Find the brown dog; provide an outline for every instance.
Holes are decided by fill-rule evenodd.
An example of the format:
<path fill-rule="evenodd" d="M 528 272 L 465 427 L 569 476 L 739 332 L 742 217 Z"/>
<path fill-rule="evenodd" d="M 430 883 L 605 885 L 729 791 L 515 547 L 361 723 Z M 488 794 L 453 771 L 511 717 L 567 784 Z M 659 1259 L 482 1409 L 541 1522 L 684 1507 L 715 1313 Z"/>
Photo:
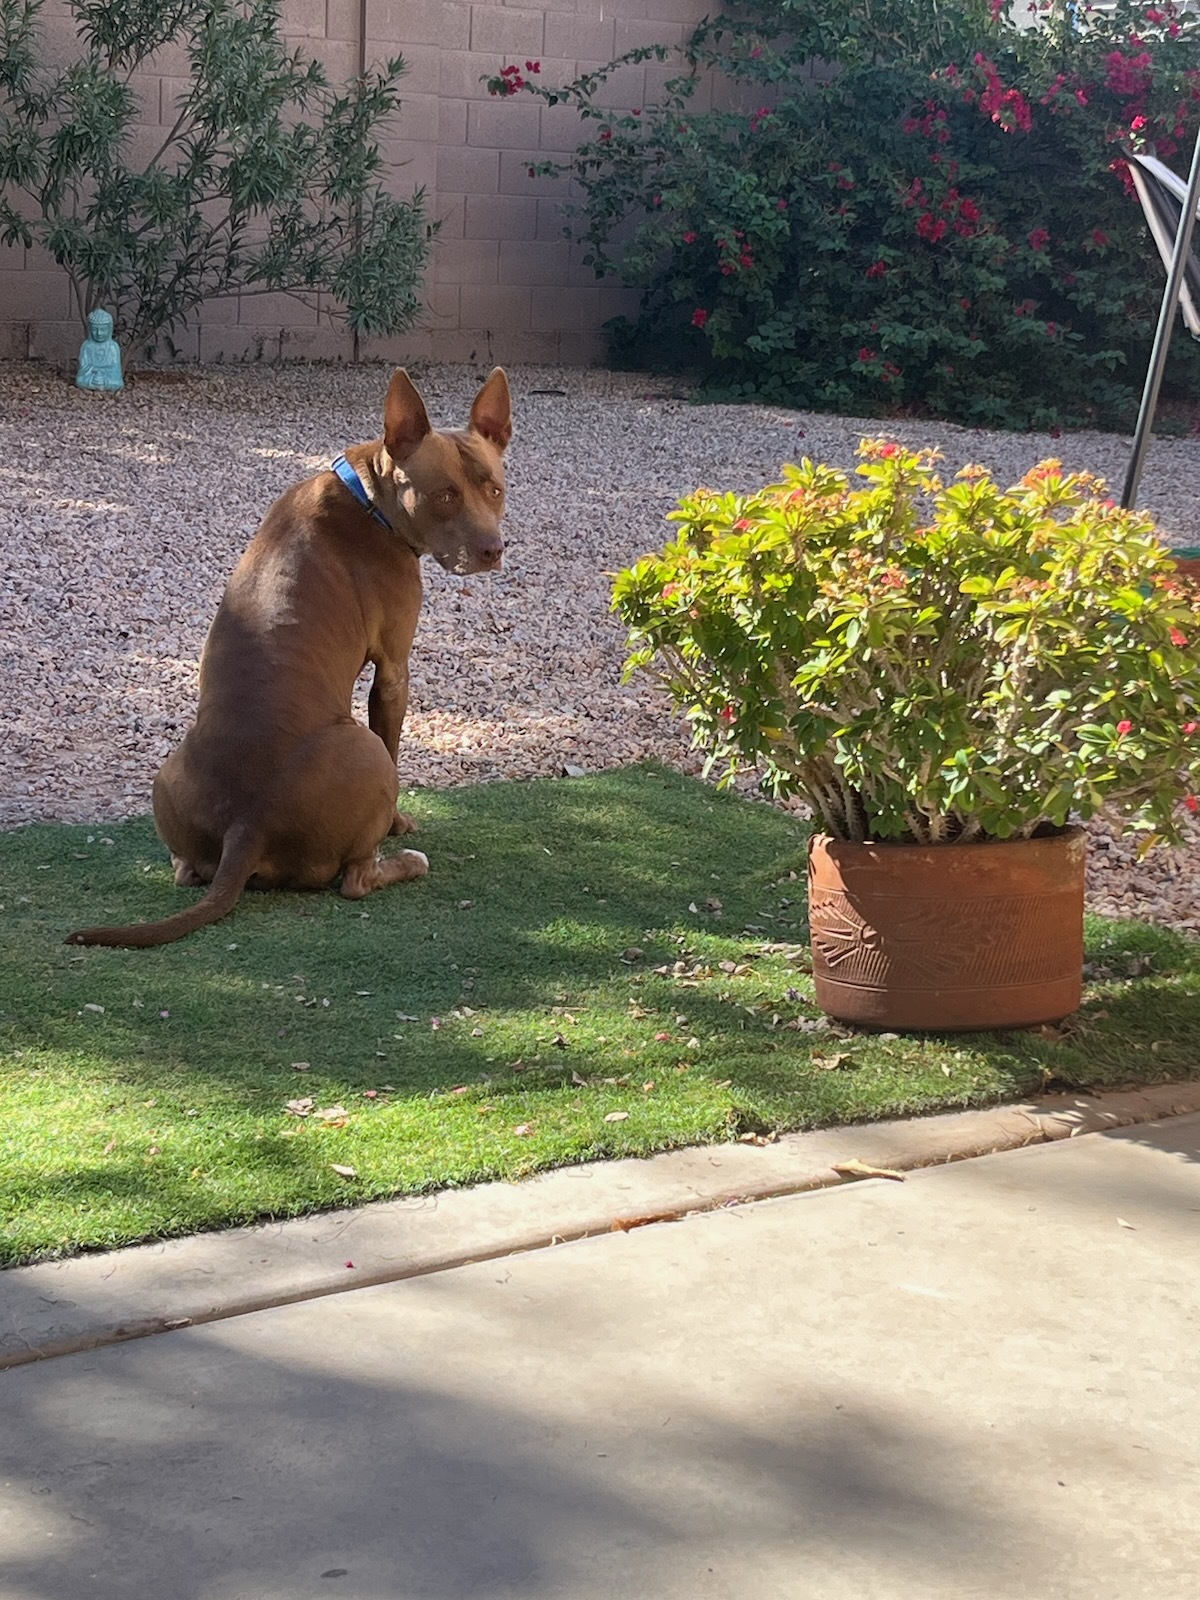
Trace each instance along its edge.
<path fill-rule="evenodd" d="M 376 851 L 387 834 L 412 831 L 412 822 L 396 812 L 398 743 L 407 702 L 407 663 L 423 594 L 418 558 L 429 553 L 447 570 L 463 573 L 497 570 L 504 550 L 499 528 L 504 492 L 501 456 L 512 434 L 507 376 L 497 367 L 474 399 L 466 432 L 435 433 L 418 392 L 403 369 L 394 374 L 386 396 L 383 440 L 353 447 L 329 470 L 291 489 L 275 503 L 229 580 L 204 648 L 197 721 L 155 777 L 153 800 L 157 829 L 172 855 L 177 885 L 212 885 L 197 905 L 157 923 L 75 931 L 66 943 L 142 947 L 163 945 L 228 914 L 245 888 L 317 889 L 341 878 L 340 893 L 351 899 L 428 872 L 427 857 L 411 849 L 381 860 Z M 368 661 L 374 665 L 367 730 L 351 716 L 353 683 Z"/>

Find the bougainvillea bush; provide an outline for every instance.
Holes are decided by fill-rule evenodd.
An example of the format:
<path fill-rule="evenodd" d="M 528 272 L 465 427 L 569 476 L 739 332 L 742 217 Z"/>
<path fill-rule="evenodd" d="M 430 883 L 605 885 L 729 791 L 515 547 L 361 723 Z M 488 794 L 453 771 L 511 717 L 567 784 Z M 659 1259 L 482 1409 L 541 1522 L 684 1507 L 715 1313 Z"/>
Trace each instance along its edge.
<path fill-rule="evenodd" d="M 1001 0 L 945 0 L 936 7 L 899 0 L 734 0 L 693 33 L 658 103 L 617 114 L 601 104 L 610 68 L 552 87 L 533 63 L 508 65 L 489 84 L 498 95 L 532 94 L 579 108 L 589 134 L 567 167 L 585 197 L 572 222 L 599 273 L 616 271 L 642 291 L 640 316 L 612 327 L 614 355 L 638 364 L 687 366 L 705 371 L 710 389 L 865 415 L 923 411 L 980 425 L 1127 424 L 1135 409 L 1165 278 L 1128 179 L 1121 143 L 1148 145 L 1184 170 L 1200 114 L 1200 22 L 1169 0 L 1155 6 L 1120 0 L 1112 14 L 1045 0 L 1041 27 L 1019 30 Z M 1200 354 L 1179 338 L 1167 376 L 1167 392 L 1196 393 Z M 702 88 L 715 75 L 739 110 L 704 110 Z M 639 49 L 620 62 L 668 58 L 666 49 Z"/>
<path fill-rule="evenodd" d="M 661 554 L 645 557 L 615 580 L 614 606 L 631 633 L 629 668 L 655 671 L 727 777 L 754 768 L 774 795 L 802 794 L 824 830 L 838 839 L 949 843 L 1031 836 L 1108 808 L 1155 836 L 1173 838 L 1183 811 L 1196 811 L 1200 771 L 1200 592 L 1180 576 L 1147 516 L 1118 509 L 1098 481 L 1045 460 L 1007 492 L 976 466 L 944 485 L 935 473 L 936 455 L 877 439 L 861 445 L 863 488 L 851 489 L 846 475 L 809 461 L 785 470 L 784 480 L 747 496 L 696 490 L 671 514 L 679 533 Z"/>

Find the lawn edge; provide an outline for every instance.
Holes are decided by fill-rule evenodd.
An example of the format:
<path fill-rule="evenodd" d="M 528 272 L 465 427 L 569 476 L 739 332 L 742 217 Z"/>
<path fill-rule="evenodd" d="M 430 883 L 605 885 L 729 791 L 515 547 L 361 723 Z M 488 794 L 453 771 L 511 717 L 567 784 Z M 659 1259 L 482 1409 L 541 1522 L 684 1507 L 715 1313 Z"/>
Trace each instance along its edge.
<path fill-rule="evenodd" d="M 847 1160 L 901 1172 L 1200 1112 L 1200 1082 L 1183 1081 L 1096 1095 L 1057 1095 L 977 1110 L 836 1127 L 782 1136 L 775 1143 L 702 1145 L 656 1155 L 560 1168 L 517 1182 L 496 1182 L 263 1224 L 8 1269 L 0 1274 L 0 1370 L 315 1298 L 401 1280 L 601 1234 L 672 1221 L 705 1211 L 864 1181 L 834 1169 Z"/>

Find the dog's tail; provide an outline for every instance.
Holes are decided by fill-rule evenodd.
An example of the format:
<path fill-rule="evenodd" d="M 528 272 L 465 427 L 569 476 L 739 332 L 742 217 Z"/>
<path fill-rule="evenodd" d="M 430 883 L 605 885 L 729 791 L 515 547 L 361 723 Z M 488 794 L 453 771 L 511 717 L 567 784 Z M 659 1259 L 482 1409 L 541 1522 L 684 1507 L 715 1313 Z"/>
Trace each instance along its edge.
<path fill-rule="evenodd" d="M 196 904 L 181 912 L 160 921 L 124 927 L 96 927 L 73 932 L 63 941 L 68 944 L 139 948 L 155 947 L 178 940 L 196 929 L 215 922 L 227 915 L 235 906 L 256 866 L 262 843 L 257 830 L 236 826 L 225 836 L 218 868 L 206 895 Z"/>

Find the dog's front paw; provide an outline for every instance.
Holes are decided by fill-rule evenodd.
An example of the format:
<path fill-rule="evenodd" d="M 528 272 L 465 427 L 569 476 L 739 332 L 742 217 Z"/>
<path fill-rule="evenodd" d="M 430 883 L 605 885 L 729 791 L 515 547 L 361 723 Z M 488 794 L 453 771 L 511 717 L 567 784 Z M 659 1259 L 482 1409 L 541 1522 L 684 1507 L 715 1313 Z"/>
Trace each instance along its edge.
<path fill-rule="evenodd" d="M 389 835 L 401 835 L 417 831 L 417 824 L 410 816 L 402 812 L 397 811 L 394 816 L 389 831 Z"/>

